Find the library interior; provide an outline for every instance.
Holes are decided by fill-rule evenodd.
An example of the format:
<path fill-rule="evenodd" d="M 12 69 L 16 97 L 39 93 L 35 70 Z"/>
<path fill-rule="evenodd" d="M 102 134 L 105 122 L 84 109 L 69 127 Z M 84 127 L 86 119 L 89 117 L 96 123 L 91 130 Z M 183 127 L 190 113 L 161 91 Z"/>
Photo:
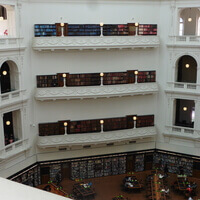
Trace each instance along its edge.
<path fill-rule="evenodd" d="M 20 191 L 30 191 L 30 200 L 40 199 L 77 200 L 200 200 L 200 194 L 200 49 L 200 1 L 192 0 L 72 0 L 0 0 L 0 163 L 0 184 L 7 188 L 11 187 L 16 189 L 15 199 L 26 200 L 21 196 Z M 4 199 L 9 200 L 12 194 L 8 194 Z"/>

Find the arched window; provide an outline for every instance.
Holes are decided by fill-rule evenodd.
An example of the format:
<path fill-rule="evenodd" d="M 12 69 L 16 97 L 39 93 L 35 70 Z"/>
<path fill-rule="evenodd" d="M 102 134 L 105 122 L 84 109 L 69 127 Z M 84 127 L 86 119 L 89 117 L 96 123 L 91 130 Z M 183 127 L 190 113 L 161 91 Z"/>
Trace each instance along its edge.
<path fill-rule="evenodd" d="M 196 60 L 193 57 L 186 55 L 184 56 L 183 56 L 179 59 L 177 69 L 178 67 L 177 78 L 177 82 L 195 83 L 196 83 L 197 75 L 197 64 Z"/>
<path fill-rule="evenodd" d="M 192 8 L 187 8 L 183 9 L 180 13 L 179 24 L 179 34 L 180 36 L 185 35 L 199 35 L 199 24 L 200 10 L 198 8 L 194 8 L 194 7 Z"/>
<path fill-rule="evenodd" d="M 19 88 L 19 76 L 18 69 L 16 65 L 13 61 L 7 61 L 3 63 L 1 67 L 0 65 L 0 86 L 1 94 L 16 90 L 20 89 Z"/>

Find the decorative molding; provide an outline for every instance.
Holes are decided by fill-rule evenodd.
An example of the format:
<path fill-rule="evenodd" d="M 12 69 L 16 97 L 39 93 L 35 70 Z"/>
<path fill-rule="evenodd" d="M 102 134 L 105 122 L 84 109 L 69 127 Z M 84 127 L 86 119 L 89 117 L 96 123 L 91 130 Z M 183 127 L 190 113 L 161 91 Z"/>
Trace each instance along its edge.
<path fill-rule="evenodd" d="M 186 95 L 186 94 L 190 95 L 199 96 L 200 94 L 200 85 L 198 84 L 193 83 L 177 82 L 167 82 L 167 89 L 165 89 L 165 92 L 168 93 L 173 93 L 182 95 Z"/>
<path fill-rule="evenodd" d="M 142 139 L 148 137 L 154 137 L 157 133 L 156 128 L 154 127 L 146 127 L 144 128 L 128 129 L 124 130 L 112 131 L 100 133 L 95 133 L 75 134 L 66 135 L 46 136 L 39 136 L 38 139 L 38 144 L 37 142 L 38 147 L 43 148 L 65 146 L 81 145 L 96 144 L 100 144 L 113 142 L 117 142 L 128 141 L 132 139 Z"/>
<path fill-rule="evenodd" d="M 96 36 L 79 36 L 75 37 L 67 36 L 65 37 L 37 37 L 33 38 L 33 49 L 41 51 L 42 50 L 49 50 L 53 51 L 57 49 L 60 50 L 78 50 L 89 49 L 93 50 L 100 49 L 131 49 L 138 48 L 159 47 L 160 43 L 159 38 L 158 36 L 106 36 L 102 37 Z"/>
<path fill-rule="evenodd" d="M 165 128 L 165 132 L 163 134 L 164 136 L 169 137 L 175 137 L 185 139 L 193 140 L 197 141 L 196 140 L 200 141 L 200 130 L 195 130 L 194 128 L 190 128 L 178 126 L 166 126 Z"/>
<path fill-rule="evenodd" d="M 24 102 L 25 102 L 29 99 L 28 98 L 26 94 L 26 90 L 15 90 L 17 91 L 7 92 L 9 93 L 0 94 L 0 107 L 1 109 L 9 106 L 18 104 Z"/>
<path fill-rule="evenodd" d="M 92 98 L 96 99 L 97 98 L 108 97 L 106 98 L 113 97 L 132 96 L 136 95 L 140 95 L 153 94 L 158 92 L 158 87 L 157 83 L 139 83 L 137 84 L 130 84 L 114 85 L 94 86 L 69 87 L 59 87 L 53 88 L 55 87 L 47 88 L 36 88 L 36 92 L 35 97 L 38 100 L 44 101 L 45 100 L 49 100 L 68 99 L 66 100 L 73 99 L 77 99 Z"/>
<path fill-rule="evenodd" d="M 14 51 L 21 50 L 25 50 L 25 47 L 23 43 L 23 38 L 15 38 L 4 37 L 0 38 L 0 52 Z"/>
<path fill-rule="evenodd" d="M 200 46 L 200 36 L 195 36 L 195 35 L 193 36 L 169 36 L 169 38 L 167 46 L 170 47 L 179 47 L 183 48 L 181 47 L 195 48 L 199 48 Z"/>
<path fill-rule="evenodd" d="M 28 139 L 22 139 L 24 140 L 20 140 L 5 146 L 4 148 L 0 149 L 0 161 L 3 160 L 4 160 L 21 153 L 30 149 L 30 146 L 28 144 Z"/>

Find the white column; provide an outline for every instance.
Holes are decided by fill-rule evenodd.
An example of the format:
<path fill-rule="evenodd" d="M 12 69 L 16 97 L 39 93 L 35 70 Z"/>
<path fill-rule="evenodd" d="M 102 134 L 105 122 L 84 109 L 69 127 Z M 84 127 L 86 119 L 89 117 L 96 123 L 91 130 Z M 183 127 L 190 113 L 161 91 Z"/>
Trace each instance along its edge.
<path fill-rule="evenodd" d="M 0 148 L 6 147 L 5 146 L 5 138 L 4 134 L 3 121 L 3 114 L 0 114 Z"/>
<path fill-rule="evenodd" d="M 195 103 L 195 115 L 194 124 L 194 128 L 195 130 L 199 130 L 200 132 L 200 97 L 199 99 L 194 101 Z"/>

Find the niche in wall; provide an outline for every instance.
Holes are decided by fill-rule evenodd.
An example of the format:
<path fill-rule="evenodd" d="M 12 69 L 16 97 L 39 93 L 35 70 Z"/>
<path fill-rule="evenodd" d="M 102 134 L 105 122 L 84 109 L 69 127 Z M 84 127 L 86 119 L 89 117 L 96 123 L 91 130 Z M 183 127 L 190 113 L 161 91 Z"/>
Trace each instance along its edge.
<path fill-rule="evenodd" d="M 175 124 L 176 126 L 180 126 L 193 128 L 194 126 L 195 110 L 195 104 L 193 100 L 176 99 L 176 109 Z"/>
<path fill-rule="evenodd" d="M 196 83 L 197 77 L 197 64 L 196 60 L 193 57 L 186 55 L 184 56 L 183 56 L 179 59 L 178 64 L 177 81 L 180 82 L 192 83 Z"/>

